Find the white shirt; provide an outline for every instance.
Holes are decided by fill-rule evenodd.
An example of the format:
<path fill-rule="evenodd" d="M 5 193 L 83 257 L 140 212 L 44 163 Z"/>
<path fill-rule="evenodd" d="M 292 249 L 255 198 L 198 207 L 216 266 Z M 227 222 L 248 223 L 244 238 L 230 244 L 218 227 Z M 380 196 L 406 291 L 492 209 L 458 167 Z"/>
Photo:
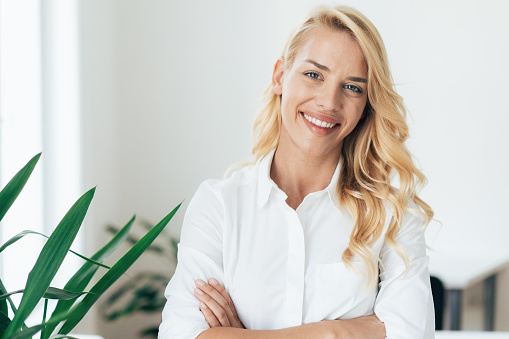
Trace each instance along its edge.
<path fill-rule="evenodd" d="M 402 229 L 396 239 L 409 256 L 410 268 L 406 276 L 404 262 L 384 241 L 385 231 L 371 249 L 379 255 L 385 267 L 380 267 L 380 284 L 368 291 L 363 276 L 364 265 L 354 256 L 353 263 L 358 272 L 348 269 L 341 257 L 349 242 L 349 236 L 354 224 L 352 218 L 337 205 L 336 186 L 340 167 L 339 163 L 328 188 L 308 195 L 295 211 L 285 203 L 287 196 L 269 177 L 273 152 L 257 164 L 241 168 L 227 179 L 204 181 L 189 204 L 184 220 L 178 252 L 178 263 L 175 273 L 166 290 L 167 303 L 163 311 L 159 339 L 194 338 L 209 327 L 199 308 L 199 302 L 194 295 L 195 280 L 217 279 L 231 296 L 241 321 L 249 329 L 279 329 L 329 319 L 348 319 L 375 313 L 385 324 L 388 339 L 434 339 L 434 317 L 422 220 L 413 214 L 405 213 Z"/>

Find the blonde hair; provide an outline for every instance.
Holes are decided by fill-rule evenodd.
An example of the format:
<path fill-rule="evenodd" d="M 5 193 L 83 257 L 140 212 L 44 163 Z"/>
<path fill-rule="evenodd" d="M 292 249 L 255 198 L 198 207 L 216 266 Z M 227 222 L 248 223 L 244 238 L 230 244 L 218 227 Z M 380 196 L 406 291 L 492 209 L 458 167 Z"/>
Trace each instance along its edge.
<path fill-rule="evenodd" d="M 317 7 L 310 17 L 295 30 L 287 42 L 282 54 L 287 68 L 291 67 L 298 50 L 305 40 L 309 31 L 316 28 L 348 32 L 359 44 L 364 54 L 368 68 L 368 101 L 362 118 L 352 132 L 344 139 L 342 149 L 342 168 L 337 187 L 340 205 L 345 208 L 355 221 L 347 248 L 342 255 L 343 262 L 351 266 L 352 257 L 358 256 L 364 264 L 367 274 L 367 285 L 370 289 L 376 284 L 378 277 L 378 263 L 383 264 L 378 256 L 371 251 L 371 246 L 381 237 L 386 221 L 386 208 L 390 209 L 392 214 L 384 240 L 403 258 L 408 271 L 408 257 L 394 239 L 400 229 L 404 211 L 422 215 L 426 226 L 433 217 L 433 211 L 425 202 L 418 197 L 418 193 L 426 181 L 425 175 L 415 167 L 410 153 L 404 143 L 409 134 L 406 122 L 406 111 L 401 97 L 395 90 L 384 45 L 379 33 L 372 23 L 362 14 L 355 9 L 345 6 Z M 278 146 L 282 124 L 281 111 L 281 98 L 272 91 L 272 84 L 268 85 L 263 94 L 259 111 L 253 127 L 254 146 L 252 152 L 257 162 Z M 391 186 L 391 177 L 395 173 L 399 177 L 400 189 Z M 409 205 L 412 201 L 417 205 L 417 209 L 412 209 Z"/>

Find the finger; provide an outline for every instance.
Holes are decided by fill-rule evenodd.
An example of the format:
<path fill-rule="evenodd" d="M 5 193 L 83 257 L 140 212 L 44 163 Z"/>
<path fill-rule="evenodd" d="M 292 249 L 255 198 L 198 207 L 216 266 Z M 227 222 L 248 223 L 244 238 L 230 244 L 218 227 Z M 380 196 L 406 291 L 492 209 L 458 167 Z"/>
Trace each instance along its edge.
<path fill-rule="evenodd" d="M 196 281 L 196 287 L 200 290 L 204 292 L 212 298 L 222 309 L 226 314 L 229 320 L 230 324 L 235 321 L 236 317 L 235 317 L 231 307 L 233 303 L 230 304 L 227 299 L 228 299 L 230 299 L 228 295 L 226 300 L 220 293 L 214 288 L 200 279 Z M 212 307 L 212 306 L 207 303 L 208 307 Z"/>
<path fill-rule="evenodd" d="M 208 307 L 212 312 L 219 322 L 220 326 L 227 327 L 231 327 L 229 319 L 227 314 L 225 310 L 212 298 L 206 293 L 197 288 L 194 293 L 196 297 Z"/>
<path fill-rule="evenodd" d="M 232 312 L 234 318 L 235 324 L 230 321 L 234 327 L 237 325 L 243 328 L 245 328 L 244 327 L 239 318 L 237 313 L 236 308 L 230 296 L 224 287 L 213 278 L 212 278 L 208 280 L 208 282 L 216 291 L 218 291 L 221 295 L 226 301 L 228 305 Z"/>
<path fill-rule="evenodd" d="M 218 291 L 225 300 L 230 308 L 231 308 L 234 315 L 237 315 L 236 309 L 230 296 L 226 291 L 224 287 L 220 284 L 213 278 L 212 278 L 207 282 L 217 291 Z"/>
<path fill-rule="evenodd" d="M 199 308 L 202 313 L 204 316 L 207 322 L 211 328 L 216 327 L 220 327 L 221 325 L 210 308 L 208 308 L 204 302 L 200 302 L 200 304 Z"/>

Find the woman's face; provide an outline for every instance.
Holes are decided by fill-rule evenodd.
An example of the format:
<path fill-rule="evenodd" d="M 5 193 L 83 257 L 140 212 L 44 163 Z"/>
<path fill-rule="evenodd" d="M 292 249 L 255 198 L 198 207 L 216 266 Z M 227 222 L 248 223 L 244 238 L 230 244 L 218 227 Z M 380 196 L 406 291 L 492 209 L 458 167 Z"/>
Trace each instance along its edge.
<path fill-rule="evenodd" d="M 367 66 L 362 50 L 356 41 L 347 32 L 313 29 L 307 33 L 307 38 L 297 52 L 292 65 L 285 65 L 283 59 L 278 60 L 274 69 L 273 82 L 273 90 L 275 94 L 281 95 L 282 127 L 278 148 L 282 148 L 291 153 L 302 152 L 306 155 L 317 157 L 338 156 L 343 140 L 355 127 L 362 116 L 367 100 Z"/>

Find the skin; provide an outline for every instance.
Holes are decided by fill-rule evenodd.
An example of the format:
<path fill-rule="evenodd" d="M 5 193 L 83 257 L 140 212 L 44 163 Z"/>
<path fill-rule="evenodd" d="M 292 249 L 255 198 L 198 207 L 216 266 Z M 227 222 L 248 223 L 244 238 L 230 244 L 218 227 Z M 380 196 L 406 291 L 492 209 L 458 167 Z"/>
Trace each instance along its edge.
<path fill-rule="evenodd" d="M 287 204 L 295 210 L 307 194 L 324 189 L 329 184 L 339 159 L 343 140 L 355 127 L 362 116 L 367 102 L 367 82 L 358 81 L 367 79 L 367 66 L 361 49 L 357 42 L 347 33 L 315 29 L 308 33 L 308 38 L 298 51 L 292 65 L 285 65 L 285 61 L 281 58 L 277 61 L 273 76 L 273 92 L 281 96 L 282 120 L 283 124 L 279 142 L 271 168 L 271 177 L 288 196 Z M 319 128 L 308 122 L 302 113 L 326 122 L 340 124 L 332 129 Z"/>
<path fill-rule="evenodd" d="M 367 65 L 361 49 L 357 42 L 346 32 L 312 29 L 296 55 L 292 65 L 286 64 L 283 58 L 278 59 L 275 66 L 272 81 L 274 94 L 281 96 L 282 128 L 279 143 L 273 159 L 270 176 L 275 182 L 288 196 L 287 204 L 296 210 L 307 194 L 327 188 L 338 163 L 343 140 L 355 127 L 363 115 L 367 100 Z M 327 320 L 279 330 L 258 331 L 245 329 L 239 318 L 232 300 L 224 288 L 212 278 L 207 282 L 197 280 L 195 294 L 200 303 L 200 309 L 211 328 L 201 333 L 197 338 L 339 338 L 380 339 L 385 338 L 385 325 L 374 315 L 345 320 Z M 310 118 L 314 118 L 326 123 L 335 124 L 333 128 L 320 127 L 308 122 L 303 113 Z"/>

